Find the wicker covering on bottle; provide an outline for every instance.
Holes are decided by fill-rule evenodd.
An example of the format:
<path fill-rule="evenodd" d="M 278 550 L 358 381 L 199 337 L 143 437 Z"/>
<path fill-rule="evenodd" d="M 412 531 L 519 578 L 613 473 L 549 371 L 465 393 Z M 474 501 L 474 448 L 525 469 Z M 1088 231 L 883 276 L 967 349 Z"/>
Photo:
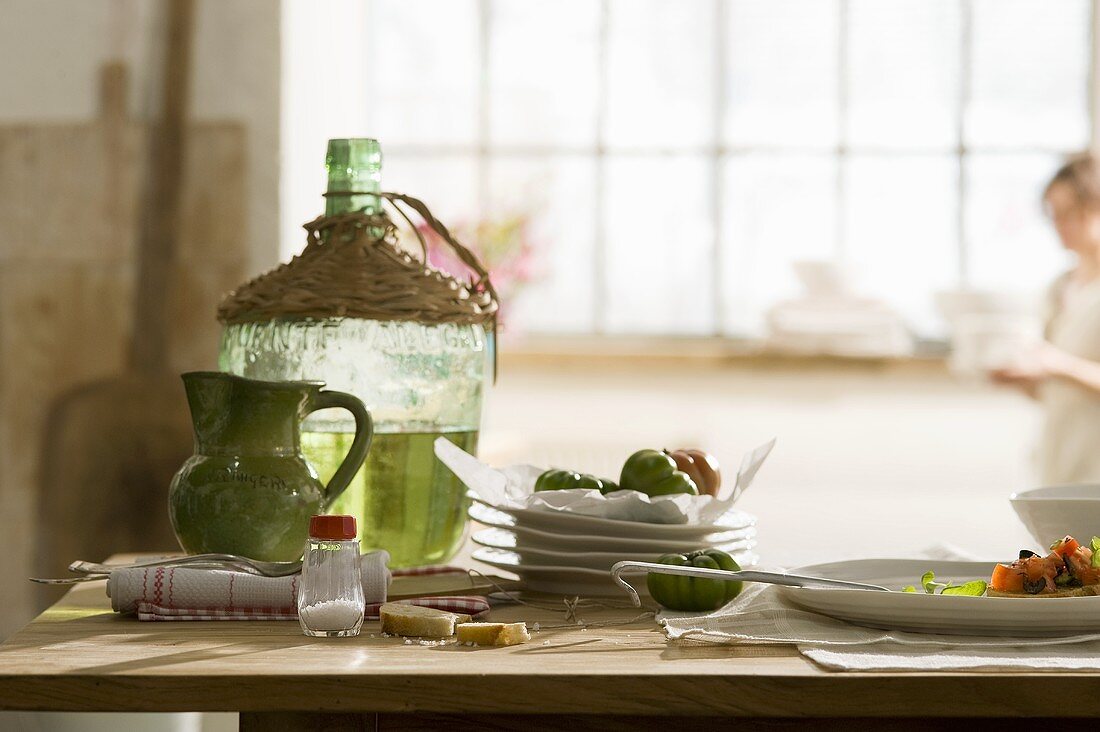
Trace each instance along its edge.
<path fill-rule="evenodd" d="M 489 276 L 477 257 L 457 240 L 420 200 L 402 194 L 386 192 L 376 194 L 415 231 L 423 254 L 419 259 L 398 247 L 398 230 L 390 213 L 365 214 L 356 212 L 318 218 L 306 224 L 307 244 L 303 252 L 290 261 L 242 285 L 223 300 L 218 309 L 218 319 L 227 325 L 276 319 L 317 319 L 341 317 L 433 323 L 482 324 L 495 329 L 499 302 Z M 468 283 L 427 265 L 427 244 L 406 209 L 413 210 L 440 239 L 452 248 L 461 261 L 475 274 Z M 359 194 L 355 191 L 331 192 L 325 195 Z"/>

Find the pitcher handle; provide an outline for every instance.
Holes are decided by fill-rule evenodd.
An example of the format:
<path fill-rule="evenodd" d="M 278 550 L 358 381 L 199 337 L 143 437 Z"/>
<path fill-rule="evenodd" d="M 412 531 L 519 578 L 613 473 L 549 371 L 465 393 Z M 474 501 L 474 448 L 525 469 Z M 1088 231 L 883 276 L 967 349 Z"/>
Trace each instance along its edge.
<path fill-rule="evenodd" d="M 360 399 L 349 393 L 327 390 L 318 392 L 310 407 L 309 412 L 330 408 L 342 408 L 352 413 L 356 424 L 355 436 L 346 456 L 325 487 L 323 506 L 325 510 L 342 494 L 366 459 L 373 436 L 373 422 L 369 411 Z"/>

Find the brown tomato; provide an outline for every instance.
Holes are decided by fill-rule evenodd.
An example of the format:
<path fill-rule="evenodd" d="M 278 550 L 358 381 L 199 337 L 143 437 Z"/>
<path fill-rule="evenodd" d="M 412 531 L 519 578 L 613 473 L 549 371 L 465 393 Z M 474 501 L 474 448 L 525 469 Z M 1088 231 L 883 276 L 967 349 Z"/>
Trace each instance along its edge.
<path fill-rule="evenodd" d="M 665 452 L 675 461 L 678 470 L 688 474 L 696 484 L 700 494 L 717 496 L 721 483 L 721 477 L 719 464 L 716 458 L 703 450 L 692 448 L 683 448 Z"/>

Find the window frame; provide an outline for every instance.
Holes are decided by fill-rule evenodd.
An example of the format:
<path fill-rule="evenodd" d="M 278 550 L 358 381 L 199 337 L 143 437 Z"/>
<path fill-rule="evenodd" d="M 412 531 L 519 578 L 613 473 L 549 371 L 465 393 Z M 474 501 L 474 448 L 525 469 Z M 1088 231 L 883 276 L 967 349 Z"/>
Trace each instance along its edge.
<path fill-rule="evenodd" d="M 1032 145 L 993 146 L 967 145 L 964 126 L 972 87 L 974 34 L 973 19 L 974 0 L 959 0 L 959 88 L 954 112 L 957 142 L 953 149 L 857 146 L 848 143 L 849 95 L 851 69 L 847 59 L 850 36 L 850 0 L 837 0 L 838 143 L 830 147 L 787 145 L 728 145 L 723 141 L 728 73 L 726 21 L 728 0 L 710 0 L 713 23 L 713 113 L 709 144 L 696 147 L 609 147 L 606 138 L 609 78 L 608 54 L 612 0 L 598 0 L 598 73 L 595 118 L 595 142 L 590 145 L 519 145 L 493 144 L 490 139 L 490 77 L 493 0 L 475 0 L 478 62 L 477 139 L 473 144 L 387 144 L 386 151 L 403 157 L 473 157 L 479 219 L 487 216 L 490 197 L 490 169 L 492 160 L 513 156 L 532 158 L 582 155 L 591 158 L 594 168 L 594 238 L 592 274 L 596 286 L 592 304 L 592 330 L 573 334 L 535 332 L 535 337 L 546 335 L 550 341 L 564 337 L 616 336 L 662 340 L 676 337 L 609 332 L 606 325 L 609 297 L 605 192 L 608 158 L 621 155 L 697 155 L 706 159 L 710 190 L 707 210 L 711 231 L 713 330 L 705 337 L 737 343 L 756 343 L 759 338 L 727 331 L 722 277 L 724 162 L 739 155 L 755 153 L 809 153 L 830 157 L 835 163 L 834 193 L 838 211 L 843 211 L 848 193 L 846 170 L 850 156 L 952 156 L 958 178 L 954 227 L 955 273 L 960 289 L 970 284 L 967 203 L 969 195 L 968 162 L 974 155 L 1004 153 L 1065 155 L 1073 150 Z M 1097 89 L 1100 60 L 1097 40 L 1100 35 L 1100 0 L 1089 0 L 1089 63 L 1086 75 L 1086 97 L 1090 149 L 1096 149 L 1100 134 L 1100 93 Z M 844 262 L 847 220 L 839 213 L 834 220 L 834 261 Z M 367 74 L 366 99 L 375 98 L 377 86 L 374 63 Z M 368 0 L 367 17 L 374 17 L 378 0 Z M 942 338 L 927 341 L 933 351 L 942 350 Z M 373 121 L 368 103 L 366 117 L 368 124 Z M 371 22 L 369 34 L 377 33 L 377 26 Z M 378 45 L 369 39 L 370 49 Z"/>

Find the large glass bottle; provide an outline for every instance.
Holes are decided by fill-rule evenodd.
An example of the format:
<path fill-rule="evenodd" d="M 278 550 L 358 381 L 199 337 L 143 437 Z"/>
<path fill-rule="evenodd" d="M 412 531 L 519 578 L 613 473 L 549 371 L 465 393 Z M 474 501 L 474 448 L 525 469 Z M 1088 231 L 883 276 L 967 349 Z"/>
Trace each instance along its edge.
<path fill-rule="evenodd" d="M 372 413 L 375 427 L 374 439 L 364 466 L 329 512 L 356 516 L 363 550 L 386 549 L 391 555 L 391 566 L 400 567 L 442 562 L 454 555 L 464 538 L 467 505 L 464 486 L 434 457 L 433 444 L 438 436 L 446 437 L 468 452 L 476 453 L 484 387 L 489 367 L 490 335 L 482 324 L 440 323 L 343 317 L 277 319 L 226 325 L 219 362 L 223 370 L 256 379 L 277 380 L 320 379 L 331 389 L 350 392 L 362 399 Z M 327 217 L 353 211 L 376 213 L 381 209 L 379 193 L 382 156 L 377 140 L 342 139 L 330 141 L 325 164 L 328 170 Z M 355 428 L 341 411 L 317 412 L 303 425 L 302 452 L 326 482 L 348 452 Z"/>

